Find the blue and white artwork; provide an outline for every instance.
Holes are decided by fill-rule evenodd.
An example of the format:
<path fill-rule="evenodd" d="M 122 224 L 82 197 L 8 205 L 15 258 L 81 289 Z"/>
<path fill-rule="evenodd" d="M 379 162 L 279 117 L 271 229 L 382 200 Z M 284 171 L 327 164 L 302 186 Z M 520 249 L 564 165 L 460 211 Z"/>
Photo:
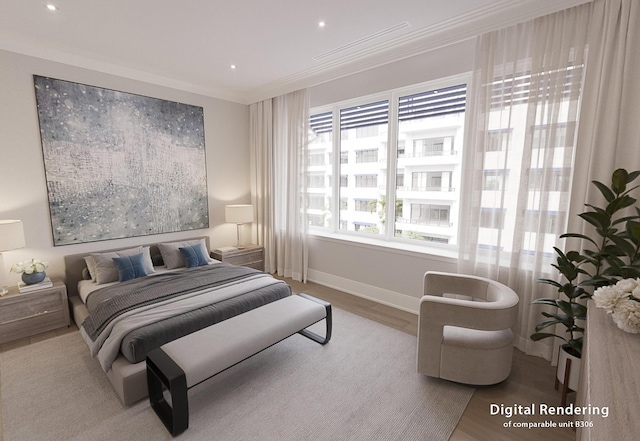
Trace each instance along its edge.
<path fill-rule="evenodd" d="M 206 228 L 209 227 L 203 108 L 195 106 L 34 75 L 35 89 L 48 193 L 54 246 Z"/>

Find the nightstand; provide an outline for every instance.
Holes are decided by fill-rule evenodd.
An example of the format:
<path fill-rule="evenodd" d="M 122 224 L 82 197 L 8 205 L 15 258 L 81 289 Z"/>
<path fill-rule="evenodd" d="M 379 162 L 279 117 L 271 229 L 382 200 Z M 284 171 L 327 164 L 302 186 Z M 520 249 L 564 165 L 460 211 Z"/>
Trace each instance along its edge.
<path fill-rule="evenodd" d="M 256 245 L 247 245 L 242 249 L 236 249 L 220 251 L 221 250 L 215 250 L 211 252 L 211 257 L 220 261 L 236 265 L 245 266 L 264 271 L 264 247 Z"/>
<path fill-rule="evenodd" d="M 61 280 L 54 280 L 51 287 L 25 293 L 19 293 L 17 286 L 11 287 L 7 295 L 0 297 L 0 344 L 32 336 L 44 332 L 64 327 L 70 325 L 70 319 L 66 287 Z"/>

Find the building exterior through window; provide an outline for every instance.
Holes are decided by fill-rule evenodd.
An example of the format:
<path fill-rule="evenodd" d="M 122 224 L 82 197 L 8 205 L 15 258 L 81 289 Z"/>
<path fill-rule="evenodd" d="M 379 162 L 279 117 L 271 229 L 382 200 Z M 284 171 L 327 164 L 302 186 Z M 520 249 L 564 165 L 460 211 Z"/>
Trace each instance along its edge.
<path fill-rule="evenodd" d="M 336 233 L 367 236 L 392 241 L 457 246 L 460 217 L 460 211 L 466 99 L 466 84 L 457 84 L 413 93 L 389 92 L 386 99 L 376 98 L 356 104 L 334 105 L 329 111 L 313 112 L 310 120 L 311 134 L 309 150 L 307 213 L 310 230 L 318 229 Z M 525 117 L 527 109 L 525 103 L 514 106 L 508 122 L 502 121 L 499 106 L 490 115 L 491 123 L 482 146 L 468 147 L 480 149 L 483 167 L 479 179 L 481 206 L 476 225 L 479 230 L 478 245 L 487 249 L 495 247 L 502 231 L 524 228 L 523 243 L 505 246 L 528 251 L 541 238 L 550 254 L 559 228 L 566 218 L 565 212 L 570 188 L 576 121 L 559 122 L 552 127 L 532 124 Z M 514 221 L 519 201 L 526 214 L 521 226 Z M 508 195 L 521 193 L 525 189 L 522 202 Z M 541 157 L 554 159 L 543 163 Z"/>

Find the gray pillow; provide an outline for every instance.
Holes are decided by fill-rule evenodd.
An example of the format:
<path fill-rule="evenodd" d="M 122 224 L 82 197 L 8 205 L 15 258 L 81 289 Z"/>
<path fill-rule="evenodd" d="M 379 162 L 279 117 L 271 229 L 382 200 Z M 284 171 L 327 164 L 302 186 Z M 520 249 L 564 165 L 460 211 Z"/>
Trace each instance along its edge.
<path fill-rule="evenodd" d="M 106 283 L 119 280 L 117 279 L 111 280 L 117 272 L 115 268 L 115 264 L 112 265 L 106 262 L 114 257 L 119 257 L 133 255 L 142 253 L 144 266 L 147 274 L 155 273 L 155 269 L 151 258 L 149 246 L 140 246 L 138 247 L 113 252 L 99 253 L 93 253 L 85 257 L 84 259 L 87 265 L 91 280 L 98 284 Z M 96 256 L 106 256 L 106 259 L 100 259 L 101 266 L 99 270 L 96 266 Z M 97 274 L 100 273 L 100 282 L 98 282 Z"/>
<path fill-rule="evenodd" d="M 186 265 L 185 261 L 180 251 L 180 248 L 188 247 L 196 245 L 200 246 L 203 254 L 206 258 L 208 263 L 216 262 L 210 258 L 206 245 L 205 238 L 201 239 L 163 243 L 159 243 L 158 246 L 164 262 L 167 269 L 173 269 L 187 266 Z"/>
<path fill-rule="evenodd" d="M 112 259 L 115 257 L 119 257 L 130 256 L 143 253 L 141 245 L 139 247 L 111 252 L 101 253 L 93 253 L 89 255 L 92 257 L 95 271 L 95 275 L 94 276 L 96 284 L 102 284 L 117 281 L 119 281 L 118 271 Z"/>

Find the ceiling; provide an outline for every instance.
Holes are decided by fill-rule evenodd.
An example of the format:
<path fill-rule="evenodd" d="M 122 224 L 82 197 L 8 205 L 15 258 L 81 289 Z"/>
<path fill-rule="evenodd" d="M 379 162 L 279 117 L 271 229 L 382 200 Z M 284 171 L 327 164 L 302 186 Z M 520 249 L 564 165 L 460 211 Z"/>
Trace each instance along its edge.
<path fill-rule="evenodd" d="M 49 0 L 58 10 L 52 11 L 47 8 L 47 0 L 3 0 L 0 4 L 0 48 L 11 51 L 247 104 L 294 90 L 314 85 L 456 42 L 490 30 L 566 8 L 590 0 L 258 0 L 111 0 L 102 2 L 82 0 Z"/>

